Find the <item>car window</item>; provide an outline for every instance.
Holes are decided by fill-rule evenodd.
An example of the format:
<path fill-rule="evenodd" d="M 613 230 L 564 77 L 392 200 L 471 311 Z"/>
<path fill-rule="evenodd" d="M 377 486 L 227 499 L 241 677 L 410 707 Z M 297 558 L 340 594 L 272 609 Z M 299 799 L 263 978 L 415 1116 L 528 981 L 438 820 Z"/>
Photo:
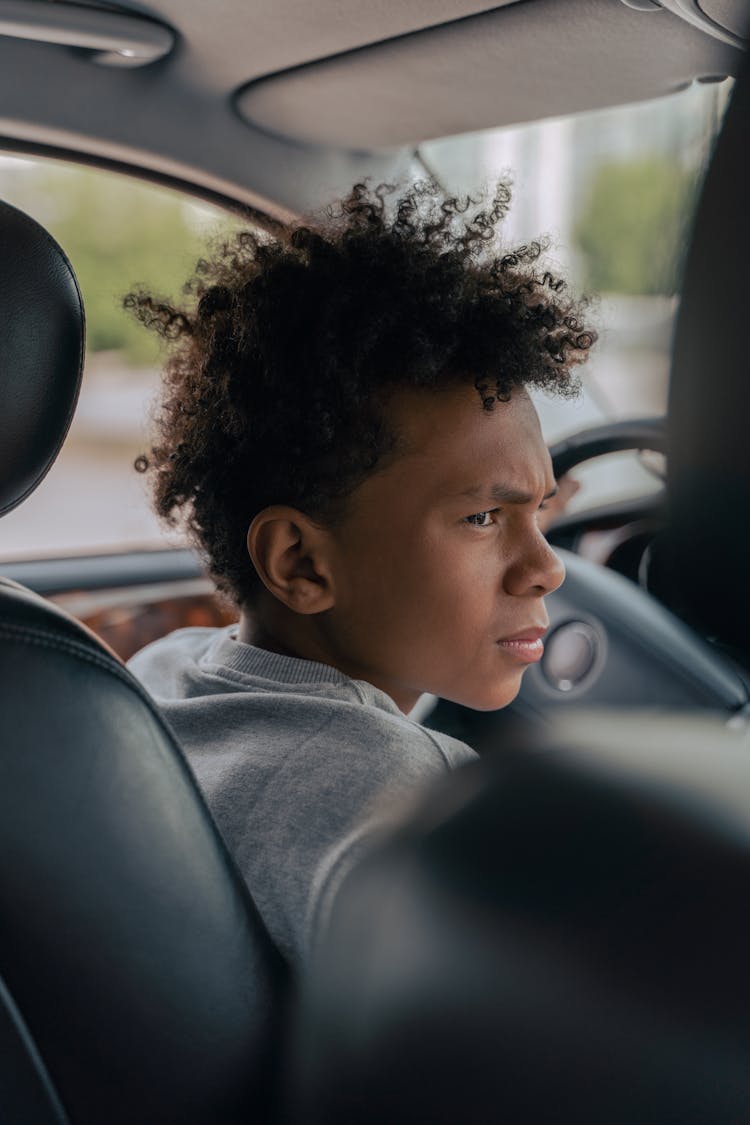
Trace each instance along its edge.
<path fill-rule="evenodd" d="M 696 83 L 660 100 L 424 143 L 418 150 L 423 163 L 449 191 L 471 192 L 508 172 L 514 181 L 514 201 L 503 231 L 509 242 L 524 243 L 543 233 L 549 235 L 551 256 L 575 287 L 598 296 L 590 316 L 601 336 L 582 373 L 584 390 L 576 403 L 535 396 L 545 435 L 550 443 L 593 424 L 628 417 L 660 415 L 666 413 L 672 328 L 678 305 L 682 260 L 702 176 L 730 96 L 731 79 L 718 83 Z M 571 510 L 647 493 L 660 487 L 658 477 L 640 463 L 636 454 L 624 452 L 594 462 L 577 472 L 584 486 L 571 504 Z"/>
<path fill-rule="evenodd" d="M 83 294 L 87 323 L 87 355 L 79 404 L 69 435 L 56 463 L 33 495 L 0 522 L 0 559 L 26 558 L 165 546 L 164 532 L 150 511 L 142 477 L 133 468 L 135 457 L 144 450 L 150 405 L 156 392 L 161 355 L 157 339 L 142 329 L 121 307 L 124 293 L 141 283 L 160 295 L 176 297 L 210 238 L 225 236 L 239 221 L 217 208 L 197 202 L 188 196 L 113 173 L 47 160 L 0 156 L 0 197 L 39 220 L 61 244 L 74 266 Z"/>
<path fill-rule="evenodd" d="M 552 256 L 576 287 L 599 294 L 591 317 L 601 337 L 584 371 L 582 396 L 575 402 L 535 396 L 548 442 L 609 419 L 665 413 L 671 336 L 679 295 L 681 258 L 702 173 L 728 99 L 731 79 L 718 84 L 696 84 L 658 101 L 424 143 L 417 151 L 423 165 L 450 191 L 471 192 L 509 171 L 515 183 L 515 201 L 504 228 L 507 239 L 518 243 L 548 233 Z M 132 465 L 145 446 L 147 421 L 161 360 L 157 343 L 122 310 L 122 294 L 139 282 L 166 296 L 176 296 L 210 237 L 220 237 L 239 221 L 213 207 L 117 174 L 52 161 L 0 156 L 0 196 L 38 219 L 61 242 L 79 276 L 87 312 L 87 359 L 79 408 L 61 455 L 34 495 L 0 522 L 0 558 L 8 559 L 164 546 L 165 534 L 150 511 L 142 479 Z M 576 472 L 584 486 L 571 504 L 571 511 L 659 489 L 659 477 L 630 452 L 599 460 Z"/>

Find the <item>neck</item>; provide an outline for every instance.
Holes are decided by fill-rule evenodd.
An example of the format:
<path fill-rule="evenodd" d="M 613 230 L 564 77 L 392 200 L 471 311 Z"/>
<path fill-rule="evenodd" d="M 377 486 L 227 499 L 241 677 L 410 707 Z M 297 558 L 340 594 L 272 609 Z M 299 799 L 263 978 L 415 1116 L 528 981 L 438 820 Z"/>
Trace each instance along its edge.
<path fill-rule="evenodd" d="M 282 606 L 264 606 L 260 604 L 251 611 L 242 609 L 240 619 L 238 636 L 240 641 L 278 654 L 336 666 L 325 649 L 316 641 L 314 630 L 309 627 L 309 618 L 296 614 L 291 614 Z"/>
<path fill-rule="evenodd" d="M 295 658 L 321 663 L 335 668 L 352 679 L 364 680 L 383 691 L 392 698 L 401 711 L 406 714 L 414 707 L 421 694 L 411 689 L 401 690 L 396 686 L 380 682 L 365 670 L 357 668 L 339 654 L 333 652 L 315 627 L 314 618 L 296 614 L 290 615 L 293 620 L 287 620 L 287 611 L 280 614 L 275 607 L 264 607 L 260 605 L 252 611 L 241 610 L 238 638 L 242 643 L 250 644 L 268 651 Z"/>

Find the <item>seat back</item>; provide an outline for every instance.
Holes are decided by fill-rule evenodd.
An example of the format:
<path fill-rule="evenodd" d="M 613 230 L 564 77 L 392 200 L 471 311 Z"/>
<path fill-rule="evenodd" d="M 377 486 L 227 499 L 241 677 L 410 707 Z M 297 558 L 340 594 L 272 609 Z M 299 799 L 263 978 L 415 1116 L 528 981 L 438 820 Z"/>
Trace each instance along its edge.
<path fill-rule="evenodd" d="M 279 1002 L 285 971 L 206 807 L 180 749 L 148 696 L 113 654 L 79 623 L 35 594 L 7 580 L 0 580 L 0 1120 L 78 1125 L 141 1123 L 215 1125 L 263 1120 L 271 1113 Z M 0 510 L 7 511 L 26 496 L 47 470 L 64 438 L 75 405 L 83 355 L 83 309 L 73 272 L 63 252 L 40 226 L 14 209 L 0 203 L 0 409 L 4 434 L 0 457 Z"/>
<path fill-rule="evenodd" d="M 294 1125 L 404 1125 L 416 1121 L 442 1125 L 506 1122 L 516 1125 L 688 1125 L 732 1125 L 747 1118 L 750 1101 L 750 977 L 746 891 L 750 877 L 750 761 L 747 738 L 704 716 L 632 719 L 605 712 L 536 747 L 509 740 L 493 755 L 452 777 L 341 886 L 301 1007 L 292 1078 Z"/>

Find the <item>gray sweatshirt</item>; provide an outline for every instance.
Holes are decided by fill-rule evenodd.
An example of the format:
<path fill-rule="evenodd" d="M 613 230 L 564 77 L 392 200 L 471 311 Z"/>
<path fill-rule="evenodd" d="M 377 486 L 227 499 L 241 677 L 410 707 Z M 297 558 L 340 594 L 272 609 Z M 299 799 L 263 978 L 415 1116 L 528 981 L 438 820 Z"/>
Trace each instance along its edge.
<path fill-rule="evenodd" d="M 434 778 L 477 756 L 466 744 L 425 728 L 402 714 L 389 696 L 366 682 L 353 680 L 330 666 L 275 654 L 237 641 L 235 625 L 221 630 L 194 628 L 180 630 L 140 651 L 129 665 L 161 707 L 184 750 L 216 820 L 275 943 L 297 969 L 303 965 L 339 882 L 377 833 L 376 818 L 394 802 L 403 802 Z"/>

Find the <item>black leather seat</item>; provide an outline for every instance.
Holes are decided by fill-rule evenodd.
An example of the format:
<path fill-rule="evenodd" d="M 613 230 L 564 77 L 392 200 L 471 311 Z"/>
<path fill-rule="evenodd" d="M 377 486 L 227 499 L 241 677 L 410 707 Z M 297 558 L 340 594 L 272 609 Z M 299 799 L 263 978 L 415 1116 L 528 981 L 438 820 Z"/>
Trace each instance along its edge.
<path fill-rule="evenodd" d="M 750 161 L 746 158 L 750 125 L 750 62 L 746 54 L 703 187 L 686 264 L 674 338 L 668 414 L 668 488 L 669 524 L 652 546 L 648 586 L 681 617 L 723 647 L 750 671 L 750 519 L 750 443 L 748 439 L 748 377 L 750 373 L 746 335 L 748 296 L 747 262 L 750 251 Z M 750 6 L 737 5 L 737 18 L 745 24 L 745 42 L 750 41 Z"/>
<path fill-rule="evenodd" d="M 750 914 L 746 904 L 750 875 L 750 744 L 707 718 L 628 721 L 605 714 L 541 749 L 511 743 L 453 779 L 339 890 L 324 944 L 304 997 L 297 1040 L 294 1125 L 456 1125 L 736 1125 L 750 1115 Z"/>
<path fill-rule="evenodd" d="M 149 699 L 117 658 L 80 624 L 33 593 L 5 579 L 0 582 L 0 1120 L 17 1125 L 132 1125 L 139 1123 L 214 1125 L 264 1120 L 271 1114 L 279 1003 L 285 973 L 172 736 Z M 0 202 L 0 418 L 0 515 L 27 496 L 50 467 L 65 437 L 77 397 L 84 351 L 83 309 L 75 277 L 63 252 L 37 223 Z"/>

